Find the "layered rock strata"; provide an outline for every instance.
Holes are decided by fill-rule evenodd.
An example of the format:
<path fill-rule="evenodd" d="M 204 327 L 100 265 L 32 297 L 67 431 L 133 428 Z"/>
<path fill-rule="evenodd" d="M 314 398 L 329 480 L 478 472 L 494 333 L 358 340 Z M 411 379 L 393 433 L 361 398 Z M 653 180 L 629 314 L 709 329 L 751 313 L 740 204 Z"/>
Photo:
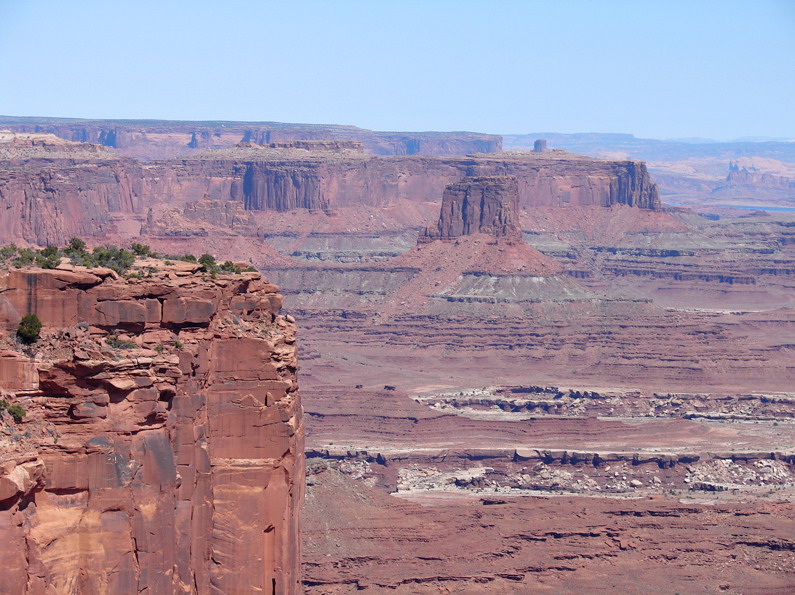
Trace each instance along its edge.
<path fill-rule="evenodd" d="M 0 359 L 0 388 L 5 399 L 26 409 L 24 419 L 18 424 L 5 415 L 0 438 L 0 538 L 3 542 L 1 593 L 299 593 L 300 550 L 298 536 L 304 473 L 302 412 L 296 381 L 295 329 L 291 319 L 278 314 L 282 302 L 277 288 L 253 273 L 207 277 L 190 264 L 139 261 L 142 279 L 120 279 L 107 270 L 55 270 L 25 269 L 0 272 L 0 323 L 5 332 Z M 45 324 L 41 339 L 31 347 L 21 347 L 10 335 L 21 315 L 35 312 Z"/>
<path fill-rule="evenodd" d="M 462 236 L 482 233 L 503 238 L 521 239 L 521 230 L 518 223 L 518 183 L 514 176 L 483 176 L 466 178 L 460 182 L 447 186 L 443 195 L 440 217 L 435 227 L 426 228 L 420 236 L 419 241 L 424 242 L 440 239 L 451 239 Z"/>
<path fill-rule="evenodd" d="M 501 150 L 502 140 L 501 136 L 469 132 L 391 132 L 373 131 L 352 126 L 295 124 L 272 122 L 199 122 L 177 121 L 88 120 L 57 118 L 22 118 L 0 117 L 0 126 L 18 132 L 41 132 L 50 133 L 71 141 L 95 143 L 114 148 L 127 155 L 142 158 L 160 158 L 189 154 L 198 150 L 231 147 L 240 142 L 250 142 L 264 145 L 297 141 L 350 141 L 362 144 L 368 152 L 381 155 L 463 155 L 475 152 L 496 152 Z"/>
<path fill-rule="evenodd" d="M 104 148 L 96 145 L 66 141 L 49 134 L 20 134 L 0 133 L 0 237 L 3 242 L 24 241 L 45 245 L 63 243 L 70 237 L 101 237 L 118 233 L 120 226 L 115 220 L 140 213 L 143 203 L 142 170 L 137 162 L 114 155 Z"/>
<path fill-rule="evenodd" d="M 217 198 L 243 200 L 249 210 L 284 210 L 299 208 L 326 210 L 339 207 L 364 206 L 384 207 L 396 204 L 399 200 L 426 201 L 441 195 L 446 186 L 468 176 L 510 175 L 517 178 L 519 204 L 523 207 L 550 206 L 600 206 L 625 205 L 654 210 L 660 207 L 657 188 L 650 180 L 645 165 L 639 162 L 605 161 L 561 153 L 477 155 L 464 158 L 382 157 L 321 155 L 259 151 L 246 153 L 234 152 L 212 154 L 212 166 L 204 159 L 184 163 L 176 180 L 181 185 L 205 178 L 210 168 L 214 178 L 223 176 L 232 181 L 227 195 L 222 188 Z M 172 168 L 168 163 L 158 163 L 159 168 Z"/>
<path fill-rule="evenodd" d="M 0 229 L 0 242 L 28 242 L 41 245 L 63 243 L 72 236 L 91 237 L 99 241 L 138 236 L 146 224 L 146 212 L 155 207 L 183 208 L 199 200 L 235 202 L 252 211 L 285 211 L 300 209 L 332 213 L 339 209 L 369 207 L 380 208 L 407 204 L 418 205 L 438 200 L 447 185 L 468 177 L 509 175 L 516 178 L 519 205 L 524 208 L 544 206 L 603 206 L 624 205 L 653 210 L 659 208 L 659 196 L 642 163 L 605 161 L 559 153 L 482 155 L 466 157 L 378 157 L 349 150 L 311 150 L 291 148 L 243 147 L 206 153 L 201 158 L 143 163 L 121 157 L 94 145 L 64 141 L 42 134 L 61 143 L 44 146 L 21 146 L 17 134 L 14 141 L 0 141 L 0 209 L 3 225 Z M 413 222 L 419 228 L 425 221 Z"/>

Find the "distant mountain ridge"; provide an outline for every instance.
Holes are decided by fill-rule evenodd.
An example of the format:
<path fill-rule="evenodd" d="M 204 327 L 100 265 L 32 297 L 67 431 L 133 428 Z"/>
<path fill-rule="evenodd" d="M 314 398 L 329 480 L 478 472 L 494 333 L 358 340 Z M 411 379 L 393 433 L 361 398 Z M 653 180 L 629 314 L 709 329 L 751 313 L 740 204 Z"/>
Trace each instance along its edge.
<path fill-rule="evenodd" d="M 172 158 L 210 149 L 230 148 L 242 142 L 264 144 L 302 140 L 345 141 L 360 142 L 366 152 L 378 155 L 463 155 L 471 153 L 488 153 L 501 151 L 501 136 L 470 132 L 409 132 L 375 131 L 348 125 L 335 125 L 273 122 L 200 121 L 97 119 L 0 116 L 0 129 L 8 129 L 13 132 L 48 133 L 70 141 L 98 144 L 114 148 L 124 155 L 141 159 Z"/>
<path fill-rule="evenodd" d="M 759 142 L 745 140 L 728 142 L 712 141 L 692 142 L 698 139 L 665 140 L 637 138 L 631 134 L 619 133 L 584 133 L 566 134 L 547 132 L 538 132 L 523 134 L 503 134 L 503 145 L 506 150 L 531 149 L 536 138 L 547 138 L 550 147 L 586 155 L 595 156 L 618 152 L 626 153 L 628 158 L 650 161 L 674 161 L 692 158 L 709 158 L 732 159 L 753 156 L 770 158 L 790 162 L 795 161 L 795 143 L 780 140 Z"/>

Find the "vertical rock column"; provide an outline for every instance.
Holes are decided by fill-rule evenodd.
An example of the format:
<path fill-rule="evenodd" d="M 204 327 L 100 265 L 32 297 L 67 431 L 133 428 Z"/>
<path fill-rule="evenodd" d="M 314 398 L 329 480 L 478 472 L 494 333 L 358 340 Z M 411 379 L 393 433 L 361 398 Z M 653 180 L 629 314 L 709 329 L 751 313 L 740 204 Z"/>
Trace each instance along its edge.
<path fill-rule="evenodd" d="M 419 243 L 432 241 L 438 239 L 448 240 L 467 235 L 482 233 L 500 238 L 521 239 L 521 231 L 518 221 L 518 184 L 515 176 L 477 176 L 464 178 L 459 182 L 448 185 L 444 191 L 439 219 L 436 226 L 426 228 L 419 236 Z"/>

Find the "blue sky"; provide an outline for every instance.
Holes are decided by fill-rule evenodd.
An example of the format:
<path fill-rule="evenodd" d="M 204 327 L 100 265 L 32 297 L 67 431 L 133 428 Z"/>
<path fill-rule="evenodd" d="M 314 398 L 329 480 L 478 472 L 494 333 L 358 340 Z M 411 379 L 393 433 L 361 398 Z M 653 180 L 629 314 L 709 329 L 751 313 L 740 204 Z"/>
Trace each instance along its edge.
<path fill-rule="evenodd" d="M 351 124 L 381 130 L 471 130 L 496 133 L 553 132 L 628 132 L 645 138 L 704 137 L 723 139 L 757 135 L 795 138 L 795 0 L 584 1 L 344 0 L 271 2 L 234 0 L 218 1 L 0 0 L 0 114 L 102 118 L 218 119 Z"/>

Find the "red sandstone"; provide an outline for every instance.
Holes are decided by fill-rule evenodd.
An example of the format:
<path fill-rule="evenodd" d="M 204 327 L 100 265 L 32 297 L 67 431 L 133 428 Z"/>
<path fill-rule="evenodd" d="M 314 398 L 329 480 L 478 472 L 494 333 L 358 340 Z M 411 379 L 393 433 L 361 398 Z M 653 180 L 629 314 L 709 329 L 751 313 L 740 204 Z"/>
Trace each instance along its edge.
<path fill-rule="evenodd" d="M 0 591 L 7 593 L 251 592 L 300 593 L 299 519 L 304 480 L 303 429 L 296 379 L 295 327 L 278 313 L 282 296 L 256 273 L 210 277 L 161 262 L 162 271 L 140 280 L 119 279 L 103 270 L 72 271 L 27 269 L 0 272 L 0 323 L 6 336 L 0 358 L 0 389 L 5 398 L 26 408 L 24 420 L 17 425 L 8 418 L 0 437 L 0 535 L 4 544 Z M 44 324 L 43 337 L 30 348 L 22 349 L 9 337 L 21 315 L 35 312 Z M 115 344 L 108 333 L 120 333 Z"/>

